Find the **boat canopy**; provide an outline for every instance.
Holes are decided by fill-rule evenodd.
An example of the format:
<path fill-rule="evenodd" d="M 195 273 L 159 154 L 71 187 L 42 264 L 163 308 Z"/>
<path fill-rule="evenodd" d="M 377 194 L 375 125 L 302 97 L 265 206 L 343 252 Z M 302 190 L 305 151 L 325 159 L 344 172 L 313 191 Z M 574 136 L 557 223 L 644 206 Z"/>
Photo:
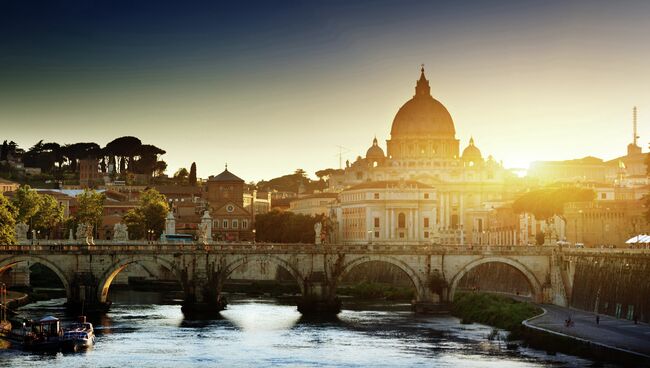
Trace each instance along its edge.
<path fill-rule="evenodd" d="M 59 321 L 59 319 L 55 317 L 51 316 L 47 316 L 39 320 L 39 322 L 52 322 Z"/>
<path fill-rule="evenodd" d="M 633 237 L 629 239 L 624 243 L 629 244 L 637 244 L 641 243 L 645 244 L 650 243 L 650 235 L 644 234 L 640 234 L 638 235 Z"/>

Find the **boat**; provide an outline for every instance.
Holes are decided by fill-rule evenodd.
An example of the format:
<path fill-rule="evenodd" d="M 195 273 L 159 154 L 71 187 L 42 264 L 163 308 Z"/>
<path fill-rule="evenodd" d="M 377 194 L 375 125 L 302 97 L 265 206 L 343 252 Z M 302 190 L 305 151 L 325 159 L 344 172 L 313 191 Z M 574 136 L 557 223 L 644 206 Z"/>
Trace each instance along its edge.
<path fill-rule="evenodd" d="M 93 346 L 95 342 L 95 337 L 92 323 L 87 322 L 85 316 L 80 316 L 77 322 L 72 325 L 64 331 L 61 346 L 63 350 L 72 351 L 76 351 L 89 348 Z"/>
<path fill-rule="evenodd" d="M 23 324 L 22 329 L 13 334 L 14 338 L 22 339 L 22 345 L 25 350 L 46 351 L 59 350 L 61 341 L 62 341 L 63 331 L 61 328 L 59 319 L 52 316 L 47 316 L 37 321 L 28 321 Z"/>

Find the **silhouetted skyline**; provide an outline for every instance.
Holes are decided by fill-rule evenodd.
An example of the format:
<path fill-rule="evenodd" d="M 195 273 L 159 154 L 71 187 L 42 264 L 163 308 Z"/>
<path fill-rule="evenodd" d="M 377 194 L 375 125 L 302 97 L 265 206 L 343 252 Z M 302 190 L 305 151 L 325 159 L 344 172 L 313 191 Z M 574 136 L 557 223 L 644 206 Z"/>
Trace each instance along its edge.
<path fill-rule="evenodd" d="M 199 177 L 220 173 L 225 162 L 242 178 L 258 181 L 304 168 L 311 176 L 315 170 L 338 166 L 337 144 L 351 149 L 343 158 L 353 160 L 370 146 L 375 135 L 384 148 L 396 110 L 412 96 L 420 64 L 425 63 L 432 95 L 449 109 L 463 148 L 472 135 L 484 154 L 490 154 L 510 167 L 521 167 L 535 160 L 569 159 L 592 155 L 607 159 L 622 155 L 631 139 L 631 108 L 638 105 L 640 145 L 646 149 L 650 130 L 647 123 L 650 112 L 650 74 L 647 69 L 650 2 L 575 1 L 552 4 L 534 1 L 513 2 L 497 1 L 438 3 L 385 1 L 309 3 L 305 2 L 185 3 L 168 1 L 44 4 L 34 1 L 0 1 L 0 123 L 3 139 L 13 139 L 26 149 L 41 139 L 60 142 L 96 141 L 102 145 L 118 136 L 133 135 L 165 149 L 169 174 L 196 161 Z"/>

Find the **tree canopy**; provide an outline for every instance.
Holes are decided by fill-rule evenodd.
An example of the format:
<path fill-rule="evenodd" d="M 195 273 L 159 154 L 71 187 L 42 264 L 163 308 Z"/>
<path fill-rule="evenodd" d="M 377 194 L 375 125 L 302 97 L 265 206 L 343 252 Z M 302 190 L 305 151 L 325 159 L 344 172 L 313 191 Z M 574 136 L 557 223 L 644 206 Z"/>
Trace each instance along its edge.
<path fill-rule="evenodd" d="M 77 197 L 78 204 L 75 216 L 76 223 L 86 223 L 94 226 L 97 228 L 101 224 L 105 197 L 105 194 L 96 192 L 96 191 L 87 189 Z"/>
<path fill-rule="evenodd" d="M 15 238 L 15 217 L 17 212 L 10 201 L 0 192 L 0 244 L 14 244 L 16 239 Z"/>
<path fill-rule="evenodd" d="M 538 219 L 548 219 L 556 215 L 563 215 L 564 205 L 569 202 L 591 201 L 595 199 L 595 193 L 592 189 L 588 189 L 575 187 L 563 187 L 561 188 L 545 188 L 531 191 L 524 194 L 515 200 L 513 204 L 513 209 L 515 213 L 532 213 Z"/>
<path fill-rule="evenodd" d="M 166 216 L 169 211 L 169 207 L 165 196 L 154 189 L 148 189 L 141 193 L 138 207 L 127 212 L 124 217 L 124 222 L 128 228 L 130 237 L 134 239 L 141 239 L 146 236 L 148 230 L 154 230 L 154 238 L 158 238 L 164 230 Z"/>
<path fill-rule="evenodd" d="M 301 187 L 308 193 L 312 193 L 316 190 L 322 190 L 327 187 L 327 183 L 323 180 L 312 180 L 308 178 L 305 171 L 301 169 L 297 169 L 294 173 L 271 179 L 267 181 L 261 181 L 257 183 L 257 188 L 261 190 L 272 190 L 294 192 L 298 192 Z"/>
<path fill-rule="evenodd" d="M 268 213 L 255 216 L 256 239 L 263 242 L 284 243 L 313 243 L 315 238 L 314 227 L 315 223 L 322 220 L 322 216 L 310 216 L 288 212 L 272 211 Z"/>

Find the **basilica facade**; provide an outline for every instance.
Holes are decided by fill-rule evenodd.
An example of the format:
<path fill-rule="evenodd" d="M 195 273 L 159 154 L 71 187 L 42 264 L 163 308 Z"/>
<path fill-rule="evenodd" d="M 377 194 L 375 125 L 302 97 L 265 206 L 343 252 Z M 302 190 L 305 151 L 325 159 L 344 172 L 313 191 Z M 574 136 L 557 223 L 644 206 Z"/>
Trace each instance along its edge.
<path fill-rule="evenodd" d="M 432 97 L 429 83 L 422 68 L 420 76 L 416 83 L 414 96 L 399 109 L 393 121 L 385 152 L 375 137 L 365 157 L 358 157 L 353 163 L 347 162 L 345 168 L 331 175 L 329 182 L 329 191 L 340 193 L 337 201 L 331 206 L 330 217 L 333 223 L 333 241 L 349 243 L 386 242 L 431 243 L 443 243 L 464 244 L 484 226 L 482 219 L 472 215 L 478 210 L 487 208 L 510 197 L 511 190 L 506 187 L 511 173 L 489 155 L 486 159 L 472 138 L 461 153 L 452 116 L 442 103 Z"/>

